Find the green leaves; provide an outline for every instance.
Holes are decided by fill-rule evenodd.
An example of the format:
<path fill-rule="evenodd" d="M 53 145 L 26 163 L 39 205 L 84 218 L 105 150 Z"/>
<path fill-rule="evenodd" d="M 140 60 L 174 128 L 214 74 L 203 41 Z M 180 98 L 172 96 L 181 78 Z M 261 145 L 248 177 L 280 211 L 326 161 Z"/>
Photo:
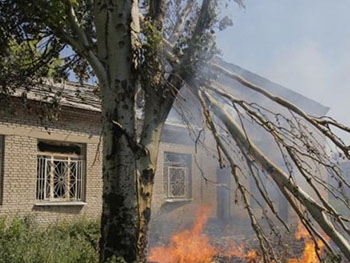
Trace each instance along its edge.
<path fill-rule="evenodd" d="M 146 21 L 145 24 L 145 29 L 144 33 L 146 37 L 146 40 L 143 45 L 143 48 L 149 52 L 149 53 L 153 53 L 155 51 L 159 50 L 162 40 L 163 37 L 161 33 L 157 29 L 150 21 Z"/>
<path fill-rule="evenodd" d="M 82 27 L 93 40 L 94 36 L 94 28 L 92 25 L 92 8 L 88 5 L 86 1 L 72 0 L 65 1 L 57 0 L 39 0 L 35 1 L 23 0 L 0 1 L 0 49 L 0 93 L 8 93 L 18 87 L 23 87 L 28 89 L 45 78 L 66 79 L 71 72 L 76 73 L 78 79 L 83 80 L 89 79 L 93 73 L 82 54 L 77 55 L 73 49 L 64 49 L 71 43 L 67 40 L 77 41 L 76 33 L 71 27 L 68 20 L 68 10 L 73 7 L 78 20 Z"/>
<path fill-rule="evenodd" d="M 4 218 L 0 218 L 0 263 L 74 263 L 79 262 L 94 263 L 98 263 L 98 255 L 99 225 L 96 221 L 90 220 L 81 220 L 75 223 L 63 223 L 51 225 L 46 228 L 41 227 L 33 222 L 31 218 L 15 218 L 9 222 Z"/>

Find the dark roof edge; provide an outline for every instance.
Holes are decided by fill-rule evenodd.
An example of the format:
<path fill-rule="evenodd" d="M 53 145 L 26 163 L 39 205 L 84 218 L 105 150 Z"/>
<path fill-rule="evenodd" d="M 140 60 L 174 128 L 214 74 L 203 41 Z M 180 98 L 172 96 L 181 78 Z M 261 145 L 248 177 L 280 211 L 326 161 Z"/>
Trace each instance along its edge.
<path fill-rule="evenodd" d="M 60 82 L 54 82 L 50 80 L 46 80 L 45 82 L 32 88 L 28 91 L 24 89 L 17 89 L 12 96 L 17 97 L 23 97 L 24 92 L 26 97 L 26 98 L 33 101 L 50 102 L 55 98 L 59 98 L 62 106 L 93 111 L 97 112 L 101 112 L 101 108 L 99 96 L 96 93 L 96 86 L 91 85 L 89 84 L 83 85 L 77 82 L 64 81 Z"/>
<path fill-rule="evenodd" d="M 330 108 L 320 103 L 313 99 L 307 97 L 297 92 L 285 87 L 259 75 L 241 67 L 229 62 L 224 61 L 221 57 L 216 57 L 212 60 L 215 62 L 229 70 L 233 71 L 235 73 L 240 75 L 249 81 L 261 87 L 266 89 L 275 95 L 280 96 L 294 104 L 298 105 L 301 101 L 307 102 L 308 108 L 312 108 L 314 112 L 321 116 L 326 114 L 330 109 Z"/>

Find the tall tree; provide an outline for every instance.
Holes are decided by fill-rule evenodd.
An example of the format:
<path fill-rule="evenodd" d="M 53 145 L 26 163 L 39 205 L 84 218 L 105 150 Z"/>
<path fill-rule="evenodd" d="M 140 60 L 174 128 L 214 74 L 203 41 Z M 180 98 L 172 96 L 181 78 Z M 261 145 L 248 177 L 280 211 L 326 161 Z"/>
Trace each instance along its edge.
<path fill-rule="evenodd" d="M 10 87 L 38 85 L 35 81 L 49 76 L 48 66 L 55 68 L 55 77 L 66 77 L 71 70 L 77 73 L 81 82 L 92 76 L 96 79 L 100 92 L 102 109 L 103 143 L 103 207 L 101 227 L 100 262 L 146 262 L 147 229 L 151 214 L 152 190 L 157 163 L 157 158 L 161 132 L 168 114 L 179 92 L 186 85 L 201 103 L 205 119 L 216 140 L 221 162 L 225 159 L 229 164 L 244 201 L 254 229 L 259 239 L 265 262 L 279 259 L 249 205 L 249 192 L 238 176 L 239 165 L 231 156 L 230 149 L 218 131 L 218 126 L 225 127 L 242 154 L 262 195 L 277 218 L 279 217 L 255 170 L 260 166 L 276 184 L 315 239 L 321 239 L 332 252 L 332 248 L 305 215 L 305 209 L 335 243 L 346 257 L 350 260 L 349 230 L 346 224 L 348 220 L 323 199 L 318 188 L 319 184 L 332 192 L 349 208 L 349 203 L 337 190 L 330 187 L 309 169 L 304 157 L 332 171 L 341 183 L 349 188 L 349 183 L 344 179 L 323 151 L 318 150 L 316 137 L 305 131 L 304 121 L 331 140 L 349 159 L 348 147 L 331 131 L 333 127 L 349 132 L 350 130 L 331 119 L 312 117 L 287 101 L 273 95 L 232 72 L 228 72 L 210 59 L 216 53 L 214 32 L 217 27 L 220 31 L 232 22 L 226 17 L 220 18 L 217 14 L 221 7 L 219 1 L 211 0 L 197 1 L 193 0 L 181 1 L 148 0 L 140 3 L 136 0 L 36 0 L 0 0 L 0 28 L 2 35 L 0 42 L 2 60 L 0 64 L 13 78 L 1 73 L 2 92 L 6 93 Z M 282 170 L 260 151 L 248 137 L 242 121 L 238 125 L 232 114 L 235 110 L 240 118 L 245 114 L 271 134 L 277 145 L 281 147 L 281 153 L 286 163 L 292 163 L 307 180 L 318 198 L 313 200 L 293 179 L 293 172 Z M 237 80 L 247 88 L 259 93 L 292 112 L 292 116 L 287 118 L 235 97 L 226 90 L 215 88 L 210 80 L 197 73 L 199 69 L 205 70 L 209 67 L 219 74 L 225 74 Z M 13 48 L 24 43 L 37 43 L 26 48 L 37 54 L 31 62 L 20 68 L 16 67 L 18 61 L 12 54 Z M 66 46 L 70 48 L 71 54 L 61 63 L 55 63 Z M 138 115 L 138 100 L 143 100 L 142 114 Z M 243 6 L 243 1 L 235 0 L 236 4 Z M 282 118 L 287 127 L 278 124 Z"/>

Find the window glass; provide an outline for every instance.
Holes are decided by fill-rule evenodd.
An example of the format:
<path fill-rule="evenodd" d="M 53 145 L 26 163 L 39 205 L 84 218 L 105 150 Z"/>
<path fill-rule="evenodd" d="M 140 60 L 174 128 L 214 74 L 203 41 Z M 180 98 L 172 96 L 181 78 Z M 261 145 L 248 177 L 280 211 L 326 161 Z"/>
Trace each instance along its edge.
<path fill-rule="evenodd" d="M 167 199 L 189 199 L 191 196 L 191 159 L 192 159 L 190 154 L 183 154 L 179 153 L 165 152 L 164 155 L 164 188 L 165 194 Z"/>
<path fill-rule="evenodd" d="M 40 141 L 38 144 L 37 169 L 37 176 L 36 199 L 44 201 L 84 201 L 85 170 L 85 149 L 84 145 L 78 144 L 72 144 L 53 142 Z"/>

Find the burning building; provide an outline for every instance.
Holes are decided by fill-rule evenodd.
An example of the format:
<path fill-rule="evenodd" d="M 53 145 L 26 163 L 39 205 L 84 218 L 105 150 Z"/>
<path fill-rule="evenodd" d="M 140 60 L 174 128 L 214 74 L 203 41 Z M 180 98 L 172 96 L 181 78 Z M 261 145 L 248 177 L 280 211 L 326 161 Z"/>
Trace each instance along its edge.
<path fill-rule="evenodd" d="M 4 105 L 0 105 L 0 215 L 12 216 L 17 215 L 30 215 L 38 221 L 47 223 L 59 220 L 72 220 L 82 216 L 99 217 L 102 205 L 101 155 L 100 144 L 100 109 L 99 100 L 94 91 L 94 87 L 81 87 L 77 84 L 69 83 L 61 87 L 46 85 L 43 89 L 31 90 L 26 97 L 26 104 L 30 109 L 23 107 L 21 94 L 10 99 L 13 106 L 11 111 Z M 203 122 L 200 104 L 186 87 L 182 91 L 169 115 L 163 130 L 158 158 L 158 165 L 154 188 L 151 229 L 151 238 L 154 242 L 167 237 L 180 228 L 192 226 L 198 217 L 196 212 L 200 206 L 210 206 L 206 213 L 207 225 L 216 233 L 241 235 L 250 234 L 250 224 L 239 197 L 230 170 L 225 167 L 225 161 L 220 162 L 213 137 Z M 226 69 L 236 73 L 276 95 L 292 102 L 307 112 L 314 115 L 322 115 L 329 111 L 327 107 L 237 66 L 218 60 L 219 64 Z M 213 80 L 214 84 L 241 98 L 263 106 L 270 103 L 262 96 L 254 94 L 235 80 L 218 73 L 218 77 Z M 245 125 L 250 136 L 275 162 L 283 164 L 266 133 L 257 129 L 247 121 Z M 36 110 L 42 108 L 47 100 L 55 97 L 56 92 L 61 93 L 61 117 L 55 122 L 39 120 Z M 293 218 L 285 199 L 279 194 L 272 182 L 266 180 L 263 185 L 270 193 L 281 216 L 286 220 Z M 252 194 L 250 202 L 252 207 L 258 207 L 262 200 L 255 187 L 254 178 L 243 176 L 246 184 Z M 219 131 L 224 137 L 225 129 Z M 204 74 L 214 73 L 210 70 Z M 240 153 L 236 151 L 238 159 Z M 200 230 L 205 227 L 203 223 Z"/>
<path fill-rule="evenodd" d="M 232 178 L 231 171 L 218 162 L 219 158 L 217 155 L 215 142 L 201 122 L 201 109 L 193 96 L 185 89 L 180 96 L 169 116 L 162 135 L 162 142 L 158 159 L 158 169 L 155 182 L 153 209 L 153 220 L 159 232 L 164 234 L 180 225 L 185 225 L 194 221 L 196 208 L 203 205 L 208 205 L 212 207 L 209 218 L 227 227 L 234 222 L 235 229 L 242 227 L 246 232 L 250 223 L 244 211 L 239 208 L 239 201 L 235 192 L 235 184 Z M 219 60 L 218 62 L 226 69 L 239 74 L 249 81 L 258 85 L 274 94 L 290 101 L 308 113 L 319 116 L 323 115 L 327 112 L 328 108 L 316 102 L 235 65 Z M 228 92 L 248 101 L 264 106 L 270 103 L 266 98 L 247 89 L 241 84 L 235 80 L 219 74 L 215 81 L 215 85 L 219 86 Z M 283 159 L 266 132 L 259 130 L 248 122 L 244 125 L 249 135 L 259 147 L 277 163 L 284 167 Z M 289 209 L 287 202 L 270 180 L 264 182 L 266 188 L 270 193 L 281 216 L 284 220 L 293 219 L 293 215 Z M 251 201 L 252 206 L 258 206 L 259 201 L 262 201 L 253 178 L 246 175 L 245 181 L 254 196 Z M 183 116 L 190 116 L 184 121 Z M 327 171 L 321 171 L 325 176 Z M 281 109 L 280 114 L 285 113 Z"/>
<path fill-rule="evenodd" d="M 250 252 L 250 248 L 258 247 L 257 241 L 244 249 L 236 241 L 245 238 L 253 233 L 250 221 L 238 191 L 238 187 L 233 178 L 231 170 L 218 154 L 215 141 L 210 132 L 201 121 L 201 108 L 197 101 L 185 88 L 180 95 L 176 104 L 170 114 L 162 136 L 162 142 L 158 159 L 158 169 L 155 182 L 151 229 L 151 248 L 157 246 L 151 253 L 150 260 L 164 262 L 259 262 L 259 252 Z M 242 76 L 247 80 L 258 85 L 277 96 L 287 100 L 298 106 L 304 111 L 315 116 L 321 116 L 327 113 L 328 108 L 316 102 L 235 65 L 218 60 L 219 64 L 226 69 Z M 279 115 L 290 114 L 287 110 L 278 108 L 264 97 L 249 90 L 236 80 L 219 73 L 213 84 L 239 98 L 254 104 L 277 111 Z M 285 170 L 293 170 L 292 165 L 286 163 L 272 139 L 267 132 L 257 128 L 249 121 L 236 116 L 243 124 L 245 131 L 254 142 L 276 163 Z M 297 217 L 291 209 L 287 201 L 274 184 L 261 172 L 260 182 L 264 189 L 269 195 L 280 219 L 286 223 L 297 224 Z M 250 194 L 249 206 L 257 210 L 257 217 L 268 217 L 265 213 L 266 200 L 259 192 L 255 177 L 249 175 L 249 167 L 244 166 L 240 175 Z M 304 246 L 298 249 L 298 259 L 286 252 L 286 259 L 288 263 L 300 262 L 315 262 L 316 254 L 311 252 L 307 244 L 314 244 L 304 234 L 302 238 Z M 234 235 L 234 242 L 224 245 L 232 249 L 220 252 L 220 248 L 213 246 L 213 241 L 217 237 L 226 237 Z M 194 244 L 201 243 L 200 250 L 206 259 L 192 259 L 197 253 L 190 253 L 185 249 L 181 248 L 180 243 L 190 247 Z M 206 211 L 205 223 L 198 223 L 197 219 L 202 217 L 197 215 L 196 211 L 203 206 L 212 208 Z M 306 182 L 296 174 L 296 180 L 308 189 Z M 326 178 L 326 169 L 319 169 L 318 173 L 321 178 Z M 325 142 L 321 135 L 315 135 L 323 148 Z M 232 152 L 237 154 L 236 161 L 240 162 L 240 151 L 232 148 Z M 302 261 L 304 248 L 311 259 Z M 219 131 L 224 139 L 226 132 L 224 128 Z M 181 253 L 171 261 L 173 253 Z M 169 255 L 166 259 L 159 259 L 160 255 Z M 203 232 L 198 234 L 198 224 Z M 318 169 L 309 163 L 310 169 Z M 208 246 L 204 250 L 203 245 L 208 242 Z M 227 140 L 227 144 L 234 144 L 234 142 Z M 192 245 L 191 236 L 195 239 Z M 184 120 L 183 116 L 191 116 Z M 196 252 L 196 247 L 190 249 Z M 189 232 L 193 224 L 193 231 Z M 210 236 L 210 242 L 206 239 Z M 179 233 L 181 228 L 184 232 Z M 234 261 L 240 259 L 244 261 Z"/>

